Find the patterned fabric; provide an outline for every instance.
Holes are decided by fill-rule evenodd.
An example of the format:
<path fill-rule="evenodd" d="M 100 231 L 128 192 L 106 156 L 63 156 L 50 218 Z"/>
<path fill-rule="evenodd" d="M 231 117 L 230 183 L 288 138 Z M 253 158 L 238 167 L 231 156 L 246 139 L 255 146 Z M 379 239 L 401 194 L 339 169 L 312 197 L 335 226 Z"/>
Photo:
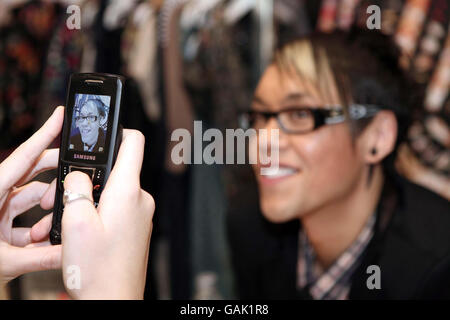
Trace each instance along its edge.
<path fill-rule="evenodd" d="M 52 37 L 46 55 L 46 59 L 41 82 L 39 108 L 39 112 L 36 116 L 35 129 L 39 128 L 50 116 L 53 112 L 55 107 L 60 105 L 64 105 L 67 93 L 67 86 L 71 74 L 80 71 L 83 45 L 83 35 L 87 32 L 84 29 L 82 34 L 79 30 L 69 30 L 66 25 L 66 15 L 61 15 Z"/>
<path fill-rule="evenodd" d="M 351 278 L 354 272 L 361 262 L 364 252 L 374 233 L 375 215 L 374 213 L 368 220 L 357 238 L 337 259 L 327 270 L 323 270 L 316 259 L 314 251 L 308 240 L 305 232 L 300 231 L 299 236 L 299 246 L 297 270 L 297 285 L 300 290 L 308 286 L 310 295 L 317 300 L 343 300 L 347 299 L 351 284 Z"/>
<path fill-rule="evenodd" d="M 0 150 L 11 150 L 31 135 L 34 129 L 35 118 L 38 113 L 39 93 L 44 56 L 56 21 L 58 7 L 54 4 L 35 2 L 30 2 L 12 11 L 11 23 L 0 28 Z M 8 155 L 9 151 L 0 153 L 0 162 L 3 157 Z"/>
<path fill-rule="evenodd" d="M 172 16 L 176 9 L 188 2 L 188 0 L 165 0 L 160 12 L 158 27 L 159 40 L 162 47 L 166 47 L 168 42 L 170 25 L 170 20 Z"/>

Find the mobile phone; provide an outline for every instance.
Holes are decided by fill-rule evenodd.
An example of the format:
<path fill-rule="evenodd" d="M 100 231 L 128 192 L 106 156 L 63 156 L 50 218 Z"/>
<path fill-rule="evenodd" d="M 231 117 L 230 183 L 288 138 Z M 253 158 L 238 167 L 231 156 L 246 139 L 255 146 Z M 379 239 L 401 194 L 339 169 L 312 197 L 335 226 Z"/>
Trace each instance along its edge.
<path fill-rule="evenodd" d="M 50 240 L 52 244 L 61 244 L 61 224 L 64 207 L 63 205 L 64 179 L 71 171 L 80 171 L 86 173 L 91 179 L 93 183 L 93 197 L 95 206 L 97 206 L 101 194 L 116 159 L 118 150 L 122 137 L 122 127 L 120 123 L 121 113 L 121 105 L 123 93 L 124 78 L 118 75 L 94 73 L 78 73 L 71 76 L 68 90 L 63 127 L 61 137 L 57 176 L 57 181 L 52 226 L 50 233 Z"/>

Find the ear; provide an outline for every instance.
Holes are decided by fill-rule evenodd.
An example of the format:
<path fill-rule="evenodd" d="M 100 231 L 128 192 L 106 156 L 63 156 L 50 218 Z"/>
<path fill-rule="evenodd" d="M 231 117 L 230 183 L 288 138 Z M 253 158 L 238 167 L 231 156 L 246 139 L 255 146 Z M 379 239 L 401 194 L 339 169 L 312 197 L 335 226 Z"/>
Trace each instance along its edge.
<path fill-rule="evenodd" d="M 360 150 L 362 151 L 362 155 L 367 164 L 375 164 L 379 163 L 393 151 L 396 142 L 398 126 L 396 116 L 392 111 L 382 110 L 376 114 L 376 115 L 360 136 Z"/>

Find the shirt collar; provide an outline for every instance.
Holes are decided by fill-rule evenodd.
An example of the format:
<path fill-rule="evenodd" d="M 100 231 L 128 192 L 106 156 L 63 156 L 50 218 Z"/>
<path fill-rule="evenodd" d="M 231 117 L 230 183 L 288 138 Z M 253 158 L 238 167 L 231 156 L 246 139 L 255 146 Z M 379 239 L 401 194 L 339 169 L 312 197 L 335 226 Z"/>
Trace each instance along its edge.
<path fill-rule="evenodd" d="M 363 254 L 374 233 L 374 228 L 376 215 L 372 214 L 355 240 L 335 261 L 327 270 L 323 270 L 318 263 L 313 249 L 309 242 L 305 232 L 300 229 L 299 238 L 299 246 L 297 270 L 297 285 L 300 290 L 308 286 L 310 295 L 315 299 L 324 299 L 339 300 L 346 299 L 350 290 L 351 282 L 351 277 L 358 266 L 360 265 Z"/>

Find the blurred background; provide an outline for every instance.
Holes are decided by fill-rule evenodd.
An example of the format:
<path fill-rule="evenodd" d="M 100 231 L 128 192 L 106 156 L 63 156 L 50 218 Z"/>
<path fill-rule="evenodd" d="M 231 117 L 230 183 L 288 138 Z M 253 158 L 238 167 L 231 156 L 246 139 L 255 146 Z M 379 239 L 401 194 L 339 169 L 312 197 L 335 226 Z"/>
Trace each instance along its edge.
<path fill-rule="evenodd" d="M 450 3 L 446 0 L 136 0 L 80 0 L 52 1 L 0 0 L 0 162 L 41 126 L 57 105 L 64 105 L 69 75 L 75 72 L 108 72 L 127 76 L 124 119 L 124 126 L 141 130 L 146 137 L 146 150 L 141 180 L 142 186 L 154 196 L 157 206 L 155 214 L 145 299 L 227 299 L 236 297 L 233 274 L 233 265 L 227 239 L 227 224 L 235 217 L 258 211 L 257 192 L 251 170 L 245 166 L 226 166 L 206 165 L 174 166 L 170 160 L 170 133 L 177 128 L 191 128 L 193 120 L 203 120 L 203 127 L 236 128 L 238 113 L 249 108 L 253 90 L 259 77 L 271 59 L 273 50 L 279 43 L 318 30 L 325 32 L 354 26 L 366 28 L 367 6 L 378 5 L 381 9 L 381 31 L 393 37 L 404 51 L 400 63 L 425 90 L 426 96 L 417 110 L 410 110 L 414 120 L 397 160 L 397 171 L 412 181 L 450 199 L 450 134 L 449 127 L 450 95 Z M 59 271 L 29 274 L 14 280 L 0 298 L 23 299 L 67 299 Z M 15 226 L 30 226 L 46 214 L 39 207 L 15 220 Z M 51 182 L 56 172 L 40 174 L 38 179 Z"/>

